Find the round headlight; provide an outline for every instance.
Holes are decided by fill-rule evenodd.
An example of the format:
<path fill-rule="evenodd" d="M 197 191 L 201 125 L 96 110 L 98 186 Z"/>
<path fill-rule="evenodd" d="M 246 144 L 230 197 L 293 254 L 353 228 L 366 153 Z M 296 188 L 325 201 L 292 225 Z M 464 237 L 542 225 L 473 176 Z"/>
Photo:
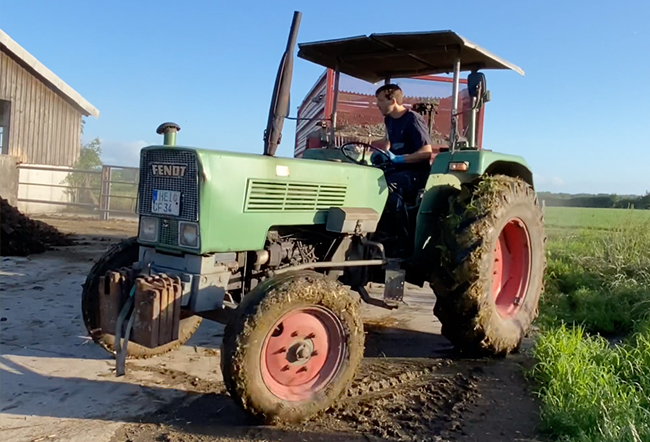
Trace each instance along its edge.
<path fill-rule="evenodd" d="M 193 247 L 198 247 L 198 225 L 194 223 L 181 223 L 180 226 L 179 244 L 182 246 Z"/>

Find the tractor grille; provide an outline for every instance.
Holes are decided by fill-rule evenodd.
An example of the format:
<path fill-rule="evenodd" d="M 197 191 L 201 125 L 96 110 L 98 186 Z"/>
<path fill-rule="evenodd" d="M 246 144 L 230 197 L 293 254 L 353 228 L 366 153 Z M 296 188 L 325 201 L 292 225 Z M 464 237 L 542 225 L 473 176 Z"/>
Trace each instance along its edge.
<path fill-rule="evenodd" d="M 328 185 L 312 183 L 301 183 L 255 180 L 249 180 L 244 211 L 249 212 L 307 211 L 327 210 L 331 207 L 339 207 L 344 205 L 347 187 L 342 185 Z"/>
<path fill-rule="evenodd" d="M 179 150 L 172 148 L 162 148 L 160 149 L 143 151 L 141 155 L 140 182 L 138 196 L 139 202 L 138 206 L 140 215 L 152 215 L 152 202 L 153 190 L 165 190 L 181 192 L 179 219 L 194 222 L 198 221 L 199 198 L 198 189 L 198 165 L 196 154 L 190 151 Z M 157 176 L 153 174 L 152 164 L 176 165 L 187 167 L 184 176 L 180 177 L 166 176 Z"/>
<path fill-rule="evenodd" d="M 160 224 L 159 241 L 157 241 L 161 244 L 173 246 L 179 246 L 178 231 L 178 221 L 170 219 L 162 219 Z"/>

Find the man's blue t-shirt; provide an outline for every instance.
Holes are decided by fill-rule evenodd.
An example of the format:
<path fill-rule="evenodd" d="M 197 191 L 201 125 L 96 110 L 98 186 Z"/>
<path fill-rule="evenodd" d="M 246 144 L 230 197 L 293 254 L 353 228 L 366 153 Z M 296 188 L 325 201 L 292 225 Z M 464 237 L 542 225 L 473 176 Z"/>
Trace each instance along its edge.
<path fill-rule="evenodd" d="M 393 118 L 389 116 L 385 116 L 385 123 L 387 135 L 391 145 L 390 149 L 393 154 L 397 155 L 412 154 L 427 144 L 432 145 L 425 119 L 419 114 L 408 109 L 400 118 Z M 400 169 L 409 170 L 429 170 L 430 166 L 428 162 L 417 163 L 400 165 Z"/>

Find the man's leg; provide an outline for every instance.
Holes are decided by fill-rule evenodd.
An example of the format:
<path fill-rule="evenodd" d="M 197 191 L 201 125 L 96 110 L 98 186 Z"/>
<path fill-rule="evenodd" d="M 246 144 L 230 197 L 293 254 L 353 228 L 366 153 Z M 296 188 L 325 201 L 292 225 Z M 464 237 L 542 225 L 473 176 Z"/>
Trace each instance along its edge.
<path fill-rule="evenodd" d="M 405 194 L 411 190 L 413 180 L 408 171 L 403 171 L 399 172 L 390 172 L 386 174 L 386 179 L 390 190 L 384 212 L 381 217 L 378 229 L 386 238 L 382 238 L 389 254 L 395 256 L 399 256 L 404 255 L 409 248 L 408 241 L 408 218 L 406 213 Z"/>

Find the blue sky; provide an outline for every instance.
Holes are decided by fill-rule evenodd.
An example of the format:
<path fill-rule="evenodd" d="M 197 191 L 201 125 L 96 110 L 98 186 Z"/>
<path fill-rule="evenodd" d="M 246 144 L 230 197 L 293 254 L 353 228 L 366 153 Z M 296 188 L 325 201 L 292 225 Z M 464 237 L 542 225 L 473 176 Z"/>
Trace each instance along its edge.
<path fill-rule="evenodd" d="M 523 2 L 519 1 L 411 2 L 330 0 L 326 2 L 288 1 L 127 1 L 93 2 L 74 0 L 5 0 L 0 9 L 0 27 L 101 111 L 98 119 L 87 119 L 84 139 L 102 138 L 105 162 L 120 165 L 137 165 L 139 147 L 161 141 L 154 129 L 164 120 L 180 123 L 179 145 L 261 153 L 264 127 L 278 63 L 285 45 L 293 10 L 303 12 L 299 42 L 379 32 L 451 29 L 523 68 L 527 74 L 523 77 L 513 72 L 486 71 L 492 98 L 486 108 L 484 148 L 523 155 L 535 172 L 539 191 L 641 193 L 650 190 L 650 113 L 647 78 L 650 67 L 650 4 L 647 0 Z M 323 69 L 296 58 L 290 114 L 295 115 L 299 103 Z M 287 120 L 278 156 L 292 156 L 295 124 Z"/>

